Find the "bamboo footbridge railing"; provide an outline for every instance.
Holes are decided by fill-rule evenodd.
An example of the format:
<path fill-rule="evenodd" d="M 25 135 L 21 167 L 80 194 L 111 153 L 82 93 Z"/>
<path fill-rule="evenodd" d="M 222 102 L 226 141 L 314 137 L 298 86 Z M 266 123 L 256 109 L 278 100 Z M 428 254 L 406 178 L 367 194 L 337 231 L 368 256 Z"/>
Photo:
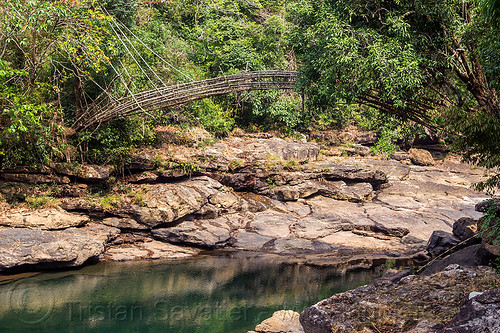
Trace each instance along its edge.
<path fill-rule="evenodd" d="M 141 113 L 148 114 L 156 110 L 170 107 L 213 96 L 255 90 L 284 89 L 294 89 L 297 73 L 293 71 L 255 71 L 220 77 L 159 88 L 142 92 L 116 99 L 106 95 L 100 98 L 83 113 L 79 116 L 71 127 L 77 131 L 81 131 L 119 118 Z"/>

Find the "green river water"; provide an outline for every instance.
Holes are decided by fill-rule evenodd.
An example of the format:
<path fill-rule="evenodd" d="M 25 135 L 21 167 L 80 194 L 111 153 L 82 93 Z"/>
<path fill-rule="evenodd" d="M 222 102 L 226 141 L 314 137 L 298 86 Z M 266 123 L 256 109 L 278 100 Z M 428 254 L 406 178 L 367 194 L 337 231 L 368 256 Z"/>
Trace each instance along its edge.
<path fill-rule="evenodd" d="M 3 277 L 0 281 L 0 332 L 107 332 L 238 333 L 253 329 L 256 324 L 269 317 L 277 310 L 290 309 L 298 312 L 324 298 L 369 282 L 380 275 L 378 271 L 370 270 L 351 272 L 339 277 L 336 269 L 284 263 L 266 258 L 247 258 L 223 256 L 208 256 L 179 262 L 102 263 L 64 272 L 48 272 L 23 276 Z"/>

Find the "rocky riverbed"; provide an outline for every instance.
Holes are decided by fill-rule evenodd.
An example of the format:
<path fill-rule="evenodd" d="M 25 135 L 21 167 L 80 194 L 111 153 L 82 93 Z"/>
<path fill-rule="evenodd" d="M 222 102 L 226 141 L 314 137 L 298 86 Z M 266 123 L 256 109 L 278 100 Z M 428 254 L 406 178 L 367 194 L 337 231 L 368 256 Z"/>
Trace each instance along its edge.
<path fill-rule="evenodd" d="M 500 220 L 500 200 L 494 199 L 478 203 L 475 208 L 479 212 L 488 212 L 488 217 L 483 217 L 477 221 L 470 218 L 461 218 L 454 223 L 452 233 L 439 230 L 433 232 L 426 246 L 427 255 L 433 259 L 417 270 L 404 270 L 388 269 L 384 276 L 367 285 L 342 293 L 338 293 L 307 308 L 301 314 L 288 310 L 277 311 L 272 316 L 256 326 L 254 333 L 285 333 L 379 332 L 434 333 L 442 332 L 467 333 L 500 333 L 500 277 L 498 270 L 498 255 L 500 248 L 484 230 L 486 221 L 491 227 Z M 489 267 L 492 263 L 496 270 Z"/>
<path fill-rule="evenodd" d="M 157 148 L 134 152 L 127 168 L 119 171 L 107 166 L 92 166 L 55 165 L 51 168 L 35 170 L 22 169 L 3 170 L 1 174 L 2 212 L 0 219 L 0 271 L 54 267 L 78 266 L 90 260 L 177 259 L 195 255 L 205 250 L 232 251 L 250 251 L 290 257 L 290 260 L 319 264 L 344 264 L 344 269 L 370 267 L 379 258 L 410 258 L 421 251 L 434 230 L 451 231 L 453 222 L 462 217 L 478 218 L 481 214 L 474 210 L 474 205 L 487 196 L 470 189 L 471 184 L 482 179 L 484 171 L 459 163 L 457 156 L 436 160 L 426 151 L 416 149 L 395 154 L 393 160 L 365 156 L 368 148 L 360 144 L 332 145 L 323 134 L 323 145 L 305 140 L 285 140 L 266 134 L 238 134 L 217 142 L 202 131 L 192 131 L 189 136 L 162 127 L 158 131 L 162 139 Z M 7 202 L 36 200 L 43 197 L 49 204 L 35 210 L 24 205 L 11 206 Z"/>

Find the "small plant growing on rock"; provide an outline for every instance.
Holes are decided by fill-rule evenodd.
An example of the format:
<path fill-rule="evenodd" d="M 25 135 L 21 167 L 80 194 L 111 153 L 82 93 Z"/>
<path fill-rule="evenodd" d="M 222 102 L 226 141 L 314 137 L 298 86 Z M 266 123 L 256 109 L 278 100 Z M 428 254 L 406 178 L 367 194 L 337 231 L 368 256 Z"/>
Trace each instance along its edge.
<path fill-rule="evenodd" d="M 490 261 L 490 265 L 497 274 L 500 274 L 500 257 L 496 257 Z"/>
<path fill-rule="evenodd" d="M 164 156 L 160 155 L 155 155 L 152 159 L 153 164 L 154 164 L 156 168 L 164 167 L 166 163 Z"/>
<path fill-rule="evenodd" d="M 203 171 L 202 170 L 196 163 L 189 161 L 185 161 L 187 162 L 180 162 L 173 168 L 176 169 L 181 170 L 186 174 L 190 176 L 194 173 L 199 172 Z"/>
<path fill-rule="evenodd" d="M 241 168 L 243 165 L 243 160 L 239 159 L 234 159 L 232 160 L 231 160 L 228 166 L 229 170 L 231 171 L 235 171 L 237 169 Z"/>
<path fill-rule="evenodd" d="M 394 269 L 396 266 L 396 260 L 394 259 L 387 259 L 385 263 L 386 270 L 387 269 Z"/>
<path fill-rule="evenodd" d="M 265 158 L 262 168 L 266 170 L 276 170 L 280 168 L 281 166 L 279 162 L 279 158 L 276 156 L 272 154 L 268 153 Z"/>
<path fill-rule="evenodd" d="M 296 160 L 292 159 L 285 161 L 281 158 L 272 154 L 267 154 L 262 167 L 264 170 L 275 171 L 280 171 L 284 170 L 291 171 L 296 171 L 301 169 L 301 165 Z"/>
<path fill-rule="evenodd" d="M 43 208 L 53 208 L 57 206 L 57 200 L 51 196 L 43 195 L 42 196 L 30 197 L 26 197 L 25 200 L 27 204 L 30 208 L 36 209 Z"/>
<path fill-rule="evenodd" d="M 267 179 L 266 177 L 266 181 L 268 184 L 269 189 L 273 189 L 276 185 L 273 179 L 272 179 L 268 177 Z"/>
<path fill-rule="evenodd" d="M 104 211 L 110 211 L 114 209 L 119 208 L 122 204 L 124 199 L 119 196 L 115 195 L 111 196 L 101 197 L 99 202 L 101 207 Z"/>
<path fill-rule="evenodd" d="M 373 147 L 370 148 L 370 153 L 373 155 L 380 155 L 384 156 L 388 158 L 392 156 L 398 147 L 396 146 L 397 134 L 392 131 L 383 129 L 378 140 Z"/>
<path fill-rule="evenodd" d="M 142 189 L 137 189 L 130 191 L 127 196 L 131 198 L 132 198 L 132 203 L 139 206 L 145 206 L 146 204 L 145 199 L 146 201 L 146 195 L 143 191 Z"/>
<path fill-rule="evenodd" d="M 217 143 L 217 139 L 213 138 L 206 138 L 197 144 L 197 148 L 204 149 L 209 146 L 211 146 Z"/>
<path fill-rule="evenodd" d="M 297 171 L 301 169 L 301 165 L 295 160 L 293 159 L 291 159 L 284 163 L 283 168 L 288 171 Z"/>

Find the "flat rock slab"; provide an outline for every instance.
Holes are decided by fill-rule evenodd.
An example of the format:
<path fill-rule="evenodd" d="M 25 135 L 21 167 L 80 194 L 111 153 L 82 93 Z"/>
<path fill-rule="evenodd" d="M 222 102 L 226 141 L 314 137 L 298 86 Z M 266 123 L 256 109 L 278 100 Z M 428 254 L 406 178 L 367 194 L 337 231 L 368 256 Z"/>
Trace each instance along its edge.
<path fill-rule="evenodd" d="M 116 237 L 119 233 L 119 229 L 102 225 L 95 224 L 91 224 L 86 227 L 52 231 L 16 228 L 0 228 L 0 235 L 0 271 L 21 267 L 25 265 L 31 265 L 51 267 L 70 267 L 79 266 L 91 258 L 97 258 L 100 254 L 104 252 L 107 242 Z"/>
<path fill-rule="evenodd" d="M 0 225 L 8 227 L 50 230 L 64 229 L 72 227 L 79 227 L 89 221 L 88 217 L 84 215 L 72 214 L 60 209 L 42 209 L 44 210 L 29 211 L 25 211 L 9 214 L 4 216 L 0 216 Z"/>
<path fill-rule="evenodd" d="M 256 139 L 232 137 L 225 140 L 224 143 L 220 143 L 206 149 L 205 154 L 210 154 L 217 157 L 234 157 L 251 161 L 260 160 L 265 160 L 273 157 L 287 161 L 294 160 L 298 162 L 302 162 L 310 160 L 316 160 L 320 150 L 320 146 L 315 143 L 302 142 L 298 140 L 290 141 L 278 138 Z"/>
<path fill-rule="evenodd" d="M 148 259 L 162 259 L 173 260 L 189 258 L 199 253 L 200 250 L 192 248 L 184 247 L 166 243 L 159 241 L 152 240 L 141 243 L 126 244 L 111 247 L 103 254 L 103 258 L 114 261 L 126 261 Z"/>
<path fill-rule="evenodd" d="M 70 184 L 70 179 L 66 176 L 62 176 L 46 174 L 22 173 L 0 173 L 0 177 L 5 181 L 10 182 L 19 182 L 35 184 L 53 183 L 58 184 Z"/>

